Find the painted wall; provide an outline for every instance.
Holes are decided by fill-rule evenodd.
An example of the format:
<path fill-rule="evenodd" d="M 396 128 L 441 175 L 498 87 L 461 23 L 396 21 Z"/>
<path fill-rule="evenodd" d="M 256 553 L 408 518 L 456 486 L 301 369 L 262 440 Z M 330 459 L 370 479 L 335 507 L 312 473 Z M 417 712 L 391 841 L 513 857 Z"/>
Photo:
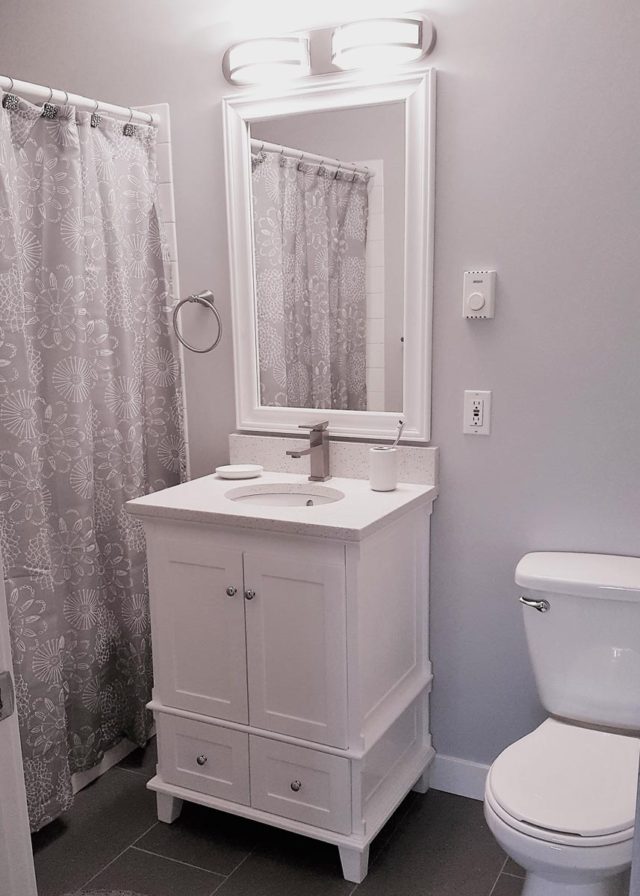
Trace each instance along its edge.
<path fill-rule="evenodd" d="M 429 9 L 439 34 L 432 62 L 439 69 L 433 439 L 442 449 L 442 490 L 433 520 L 432 642 L 436 676 L 433 723 L 436 748 L 444 753 L 488 763 L 506 744 L 531 729 L 541 717 L 525 648 L 512 571 L 521 554 L 538 548 L 590 550 L 640 554 L 640 307 L 635 266 L 640 232 L 640 8 L 634 0 L 433 0 Z M 168 101 L 172 111 L 178 237 L 183 294 L 210 286 L 218 297 L 228 332 L 214 354 L 188 358 L 187 374 L 194 474 L 204 474 L 227 457 L 227 435 L 235 423 L 232 372 L 220 98 L 229 91 L 219 68 L 227 44 L 270 28 L 316 26 L 402 7 L 398 2 L 324 2 L 317 13 L 300 3 L 267 4 L 202 0 L 84 0 L 3 0 L 0 57 L 2 72 L 128 105 Z M 466 322 L 460 318 L 462 271 L 487 266 L 499 270 L 498 310 L 495 322 Z M 494 390 L 493 434 L 488 438 L 461 435 L 462 391 L 466 388 Z M 205 313 L 194 318 L 187 334 L 196 339 Z M 215 23 L 233 9 L 234 24 Z"/>

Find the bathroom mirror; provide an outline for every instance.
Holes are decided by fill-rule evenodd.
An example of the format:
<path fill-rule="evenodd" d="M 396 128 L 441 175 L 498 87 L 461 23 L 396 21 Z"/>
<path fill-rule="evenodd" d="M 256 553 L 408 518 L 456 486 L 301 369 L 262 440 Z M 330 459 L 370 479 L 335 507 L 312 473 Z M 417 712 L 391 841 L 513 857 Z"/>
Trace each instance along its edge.
<path fill-rule="evenodd" d="M 400 415 L 405 421 L 405 439 L 429 441 L 433 230 L 434 72 L 414 69 L 375 83 L 359 81 L 351 75 L 326 76 L 275 95 L 246 91 L 223 101 L 234 330 L 234 349 L 238 429 L 289 433 L 311 420 L 328 419 L 333 435 L 378 438 L 392 437 Z"/>

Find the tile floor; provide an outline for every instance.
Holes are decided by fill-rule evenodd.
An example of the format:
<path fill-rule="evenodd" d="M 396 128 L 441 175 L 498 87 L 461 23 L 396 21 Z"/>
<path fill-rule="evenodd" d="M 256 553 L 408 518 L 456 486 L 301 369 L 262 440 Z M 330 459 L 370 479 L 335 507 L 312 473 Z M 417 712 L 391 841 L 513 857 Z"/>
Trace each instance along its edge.
<path fill-rule="evenodd" d="M 156 822 L 154 794 L 145 789 L 145 783 L 155 772 L 155 751 L 152 745 L 145 751 L 137 751 L 77 796 L 73 810 L 32 837 L 40 896 L 56 896 L 94 890 L 127 890 L 147 896 L 291 896 L 414 896 L 520 896 L 523 884 L 521 869 L 504 857 L 485 824 L 480 803 L 432 790 L 424 796 L 411 793 L 372 844 L 369 875 L 359 887 L 347 882 L 341 876 L 337 848 L 185 802 L 181 817 L 171 826 Z"/>

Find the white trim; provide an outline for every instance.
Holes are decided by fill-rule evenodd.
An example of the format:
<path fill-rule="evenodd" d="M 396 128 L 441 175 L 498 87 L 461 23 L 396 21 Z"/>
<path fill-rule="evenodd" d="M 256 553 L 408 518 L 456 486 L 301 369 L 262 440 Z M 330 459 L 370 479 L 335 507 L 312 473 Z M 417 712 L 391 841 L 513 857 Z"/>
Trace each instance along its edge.
<path fill-rule="evenodd" d="M 240 430 L 277 433 L 297 432 L 299 425 L 313 419 L 328 419 L 332 435 L 366 438 L 393 438 L 397 426 L 398 412 L 347 411 L 260 407 L 254 304 L 254 277 L 251 202 L 250 148 L 247 129 L 251 122 L 304 112 L 348 108 L 403 101 L 406 105 L 405 218 L 405 271 L 403 399 L 404 439 L 427 443 L 430 435 L 432 315 L 434 219 L 435 117 L 435 70 L 413 69 L 377 82 L 358 80 L 351 74 L 327 75 L 273 96 L 251 90 L 222 100 L 232 303 L 237 426 Z"/>
<path fill-rule="evenodd" d="M 489 770 L 489 765 L 479 763 L 447 755 L 437 754 L 430 772 L 430 788 L 482 801 L 484 797 L 485 780 Z"/>

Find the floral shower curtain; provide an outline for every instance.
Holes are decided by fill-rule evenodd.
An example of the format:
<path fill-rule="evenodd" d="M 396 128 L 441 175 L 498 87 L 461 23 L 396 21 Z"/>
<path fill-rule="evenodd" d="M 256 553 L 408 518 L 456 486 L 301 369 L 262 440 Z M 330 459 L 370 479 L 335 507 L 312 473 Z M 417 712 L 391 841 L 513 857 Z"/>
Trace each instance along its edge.
<path fill-rule="evenodd" d="M 132 497 L 179 482 L 184 469 L 180 372 L 168 324 L 169 286 L 156 204 L 155 128 L 138 126 L 126 137 L 121 123 L 63 106 L 54 118 L 43 117 L 41 108 L 6 94 L 0 112 L 0 543 L 4 564 L 29 810 L 34 831 L 71 805 L 71 774 L 91 768 L 125 735 L 141 745 L 148 739 L 150 720 L 144 706 L 150 695 L 151 661 L 144 537 L 140 525 L 124 511 L 124 503 Z"/>
<path fill-rule="evenodd" d="M 354 176 L 299 162 L 278 153 L 263 151 L 252 156 L 252 171 L 257 318 L 261 401 L 262 405 L 367 410 L 366 381 L 366 316 L 365 255 L 368 208 L 368 177 Z"/>

